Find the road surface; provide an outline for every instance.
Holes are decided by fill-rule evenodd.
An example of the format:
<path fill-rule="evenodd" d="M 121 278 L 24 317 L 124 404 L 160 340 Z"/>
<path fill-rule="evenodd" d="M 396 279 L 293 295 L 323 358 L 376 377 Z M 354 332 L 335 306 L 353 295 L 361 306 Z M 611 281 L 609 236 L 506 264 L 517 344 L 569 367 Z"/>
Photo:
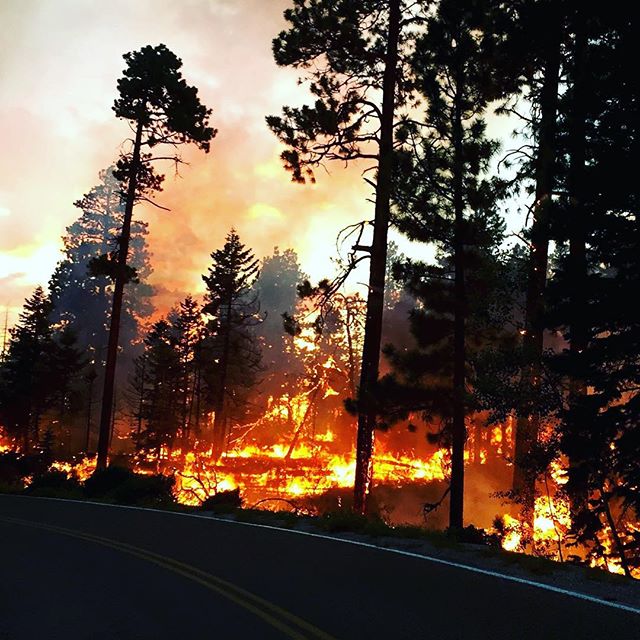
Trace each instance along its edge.
<path fill-rule="evenodd" d="M 160 512 L 12 496 L 0 496 L 0 640 L 79 639 L 157 640 L 188 638 L 350 640 L 404 639 L 581 640 L 640 638 L 640 615 L 530 586 L 379 550 L 272 529 Z"/>

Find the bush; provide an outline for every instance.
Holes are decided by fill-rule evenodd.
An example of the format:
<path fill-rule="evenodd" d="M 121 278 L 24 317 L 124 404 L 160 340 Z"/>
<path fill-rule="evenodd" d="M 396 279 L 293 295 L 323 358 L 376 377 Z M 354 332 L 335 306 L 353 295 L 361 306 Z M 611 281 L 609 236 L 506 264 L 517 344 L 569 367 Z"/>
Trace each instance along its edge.
<path fill-rule="evenodd" d="M 149 475 L 133 474 L 130 478 L 113 490 L 112 495 L 115 501 L 121 504 L 155 506 L 170 503 L 174 500 L 172 491 L 175 481 L 174 477 L 160 474 L 156 475 Z"/>
<path fill-rule="evenodd" d="M 226 513 L 231 512 L 242 507 L 243 500 L 241 499 L 239 488 L 227 491 L 221 491 L 205 499 L 201 506 L 201 510 L 211 511 L 218 513 Z"/>
<path fill-rule="evenodd" d="M 161 475 L 147 475 L 137 474 L 128 468 L 111 465 L 105 469 L 96 471 L 84 482 L 84 489 L 86 497 L 107 499 L 121 504 L 138 505 L 156 505 L 173 502 L 172 489 L 175 481 L 173 477 Z"/>
<path fill-rule="evenodd" d="M 82 496 L 79 483 L 75 477 L 69 478 L 65 472 L 57 470 L 52 470 L 35 475 L 31 483 L 24 491 L 25 494 L 46 497 L 57 497 L 78 498 Z"/>
<path fill-rule="evenodd" d="M 457 542 L 483 545 L 500 546 L 500 537 L 495 534 L 490 534 L 484 529 L 476 527 L 473 525 L 469 525 L 460 530 L 453 530 L 447 529 L 446 533 L 449 537 Z"/>
<path fill-rule="evenodd" d="M 15 485 L 23 487 L 25 478 L 46 472 L 46 467 L 37 456 L 27 456 L 12 452 L 0 453 L 0 482 L 6 485 Z"/>
<path fill-rule="evenodd" d="M 393 530 L 378 516 L 374 515 L 366 516 L 358 514 L 347 508 L 339 510 L 333 511 L 323 514 L 318 521 L 318 525 L 327 531 L 336 533 L 341 532 L 345 532 L 360 533 L 374 536 L 391 535 Z"/>
<path fill-rule="evenodd" d="M 105 469 L 98 469 L 84 482 L 84 490 L 86 495 L 91 498 L 98 497 L 106 497 L 134 476 L 134 472 L 127 468 L 118 466 L 111 465 Z"/>

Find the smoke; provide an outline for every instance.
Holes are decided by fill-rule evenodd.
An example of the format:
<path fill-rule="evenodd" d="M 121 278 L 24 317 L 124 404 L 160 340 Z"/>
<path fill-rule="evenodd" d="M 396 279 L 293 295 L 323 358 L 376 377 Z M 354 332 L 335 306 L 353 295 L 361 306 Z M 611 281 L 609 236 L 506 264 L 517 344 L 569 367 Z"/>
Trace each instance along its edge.
<path fill-rule="evenodd" d="M 185 79 L 198 87 L 203 102 L 213 108 L 213 124 L 220 130 L 209 155 L 188 150 L 178 178 L 170 165 L 163 168 L 168 178 L 157 202 L 172 209 L 170 214 L 147 205 L 135 215 L 150 222 L 150 246 L 153 253 L 153 284 L 161 293 L 156 305 L 162 313 L 188 292 L 197 294 L 201 287 L 200 274 L 206 270 L 209 253 L 218 247 L 232 225 L 260 258 L 268 254 L 275 245 L 297 249 L 304 269 L 314 280 L 328 273 L 338 231 L 348 223 L 371 217 L 360 167 L 330 166 L 331 176 L 319 170 L 317 186 L 292 184 L 279 159 L 281 148 L 266 126 L 264 116 L 278 113 L 284 104 L 298 105 L 310 99 L 305 89 L 296 85 L 297 72 L 276 67 L 271 54 L 271 40 L 284 26 L 282 11 L 290 3 L 286 0 L 245 0 L 165 2 L 111 2 L 108 6 L 62 0 L 56 3 L 3 3 L 0 18 L 12 37 L 2 56 L 3 91 L 0 95 L 0 134 L 10 152 L 0 157 L 0 207 L 10 213 L 0 217 L 0 258 L 19 249 L 34 262 L 44 246 L 55 249 L 65 228 L 76 216 L 72 203 L 93 184 L 97 172 L 113 161 L 123 140 L 130 135 L 127 125 L 114 119 L 111 107 L 116 94 L 116 82 L 123 69 L 122 53 L 163 41 L 183 59 Z M 45 284 L 58 258 L 52 255 L 30 270 L 21 298 L 36 284 Z M 78 55 L 78 51 L 91 51 L 91 55 Z"/>

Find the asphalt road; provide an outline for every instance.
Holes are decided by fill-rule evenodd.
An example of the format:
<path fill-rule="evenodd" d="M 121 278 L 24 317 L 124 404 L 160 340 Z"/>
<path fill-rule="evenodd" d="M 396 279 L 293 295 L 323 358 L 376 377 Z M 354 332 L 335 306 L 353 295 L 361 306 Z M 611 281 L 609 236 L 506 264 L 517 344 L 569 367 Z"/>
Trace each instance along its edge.
<path fill-rule="evenodd" d="M 484 575 L 372 549 L 275 530 L 157 512 L 0 495 L 0 640 L 81 639 L 155 640 L 188 638 L 349 640 L 402 639 L 580 640 L 640 638 L 640 615 Z"/>

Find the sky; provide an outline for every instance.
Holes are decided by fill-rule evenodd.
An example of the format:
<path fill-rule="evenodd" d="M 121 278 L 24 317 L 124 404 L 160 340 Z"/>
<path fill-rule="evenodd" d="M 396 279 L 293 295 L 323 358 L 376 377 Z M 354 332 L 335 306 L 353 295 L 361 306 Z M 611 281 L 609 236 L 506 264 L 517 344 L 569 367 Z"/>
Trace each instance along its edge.
<path fill-rule="evenodd" d="M 265 124 L 265 115 L 280 113 L 282 105 L 299 105 L 309 100 L 306 89 L 297 84 L 298 72 L 276 67 L 271 54 L 271 40 L 285 25 L 282 15 L 290 0 L 1 0 L 0 17 L 4 35 L 0 41 L 0 175 L 0 310 L 9 306 L 11 319 L 36 285 L 46 283 L 60 255 L 61 235 L 80 213 L 72 204 L 98 182 L 98 172 L 112 163 L 129 131 L 126 123 L 115 118 L 111 108 L 116 95 L 116 83 L 124 68 L 123 53 L 163 42 L 182 59 L 185 80 L 198 87 L 201 100 L 213 109 L 212 124 L 219 130 L 208 155 L 191 148 L 182 153 L 188 163 L 177 177 L 169 166 L 163 192 L 155 200 L 172 211 L 168 212 L 139 204 L 134 215 L 150 223 L 149 241 L 154 272 L 150 280 L 157 290 L 156 305 L 163 312 L 189 292 L 202 291 L 201 274 L 207 271 L 210 253 L 221 245 L 232 225 L 260 258 L 271 253 L 274 247 L 297 249 L 304 270 L 315 280 L 330 272 L 337 233 L 348 224 L 373 217 L 368 188 L 361 178 L 362 166 L 331 165 L 329 174 L 319 170 L 316 185 L 294 185 L 278 157 L 283 148 Z"/>
<path fill-rule="evenodd" d="M 124 63 L 121 55 L 149 44 L 164 43 L 184 61 L 183 73 L 188 82 L 198 87 L 202 102 L 213 109 L 212 123 L 219 131 L 208 155 L 193 148 L 183 151 L 189 166 L 182 167 L 178 178 L 169 166 L 163 192 L 155 199 L 172 212 L 140 207 L 135 216 L 148 221 L 158 307 L 163 311 L 187 292 L 202 289 L 200 274 L 206 272 L 210 253 L 220 246 L 232 225 L 259 257 L 271 253 L 274 247 L 297 249 L 306 272 L 317 278 L 327 272 L 338 230 L 350 222 L 371 217 L 359 168 L 332 167 L 330 175 L 322 173 L 316 185 L 295 185 L 279 160 L 281 146 L 265 125 L 265 115 L 278 113 L 284 104 L 303 104 L 307 92 L 296 84 L 297 72 L 276 67 L 271 55 L 271 40 L 284 26 L 282 14 L 288 0 L 135 0 L 96 1 L 90 0 L 3 0 L 0 9 L 3 36 L 0 46 L 0 135 L 4 150 L 0 157 L 0 306 L 19 307 L 36 284 L 45 284 L 60 256 L 61 235 L 80 212 L 72 203 L 97 183 L 98 172 L 113 162 L 128 131 L 126 123 L 116 119 L 111 109 Z"/>

